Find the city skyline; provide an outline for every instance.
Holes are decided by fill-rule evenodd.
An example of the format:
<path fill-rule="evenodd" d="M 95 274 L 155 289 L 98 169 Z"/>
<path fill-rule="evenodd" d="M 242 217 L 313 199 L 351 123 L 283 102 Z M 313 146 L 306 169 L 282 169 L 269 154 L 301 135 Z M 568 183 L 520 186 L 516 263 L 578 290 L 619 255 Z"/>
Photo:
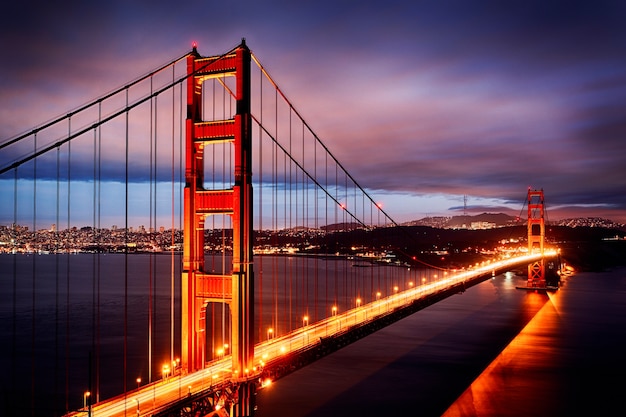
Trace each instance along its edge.
<path fill-rule="evenodd" d="M 602 217 L 626 223 L 625 156 L 626 59 L 623 54 L 626 32 L 620 22 L 626 14 L 625 6 L 607 0 L 590 5 L 583 2 L 452 2 L 437 5 L 390 2 L 383 8 L 372 2 L 318 2 L 314 5 L 266 4 L 208 5 L 204 3 L 181 5 L 171 14 L 171 6 L 114 2 L 88 4 L 69 1 L 65 8 L 43 2 L 32 7 L 11 4 L 2 19 L 0 51 L 6 60 L 0 68 L 0 142 L 4 141 L 115 88 L 190 49 L 195 40 L 202 55 L 222 54 L 244 38 L 328 147 L 355 178 L 382 201 L 392 218 L 402 222 L 429 216 L 487 212 L 519 213 L 528 187 L 544 189 L 551 219 L 570 217 Z M 0 182 L 2 194 L 12 193 L 12 178 Z M 135 187 L 148 187 L 146 180 L 136 180 Z M 111 184 L 111 195 L 120 195 Z"/>

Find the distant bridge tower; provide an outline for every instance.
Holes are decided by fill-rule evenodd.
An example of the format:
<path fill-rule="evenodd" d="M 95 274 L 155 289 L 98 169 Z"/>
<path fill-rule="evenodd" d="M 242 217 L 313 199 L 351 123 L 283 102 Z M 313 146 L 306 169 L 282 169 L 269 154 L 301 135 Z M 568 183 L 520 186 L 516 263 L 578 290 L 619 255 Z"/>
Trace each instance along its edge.
<path fill-rule="evenodd" d="M 544 194 L 543 190 L 532 190 L 528 189 L 528 249 L 529 254 L 538 253 L 542 255 L 540 259 L 528 265 L 528 277 L 527 288 L 545 288 L 546 284 L 545 278 L 544 249 L 545 231 L 544 208 Z"/>
<path fill-rule="evenodd" d="M 232 355 L 232 369 L 244 378 L 247 369 L 251 370 L 254 353 L 253 326 L 254 313 L 253 308 L 254 281 L 253 277 L 251 151 L 252 145 L 250 103 L 250 70 L 251 54 L 244 41 L 232 53 L 217 57 L 200 57 L 195 48 L 188 58 L 186 142 L 184 205 L 184 233 L 183 266 L 181 289 L 181 366 L 189 372 L 204 368 L 207 359 L 205 353 L 207 348 L 206 311 L 208 303 L 227 303 L 231 314 L 230 326 L 231 330 L 229 348 Z M 205 270 L 204 253 L 204 231 L 205 217 L 214 214 L 230 215 L 232 219 L 233 241 L 232 274 L 228 275 L 207 274 Z M 202 121 L 203 85 L 207 79 L 235 76 L 236 112 L 233 119 Z M 204 183 L 204 149 L 219 143 L 232 143 L 234 150 L 234 183 L 231 189 L 207 190 Z M 237 415 L 250 415 L 249 410 L 238 410 Z M 237 405 L 246 408 L 245 400 Z"/>

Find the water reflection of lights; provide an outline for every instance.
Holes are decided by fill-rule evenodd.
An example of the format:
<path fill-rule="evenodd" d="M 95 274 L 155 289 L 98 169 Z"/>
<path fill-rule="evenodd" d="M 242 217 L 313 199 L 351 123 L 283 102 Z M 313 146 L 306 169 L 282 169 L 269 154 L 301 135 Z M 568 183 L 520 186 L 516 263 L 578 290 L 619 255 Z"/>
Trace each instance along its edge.
<path fill-rule="evenodd" d="M 532 392 L 545 392 L 544 398 L 550 399 L 549 388 L 555 385 L 548 380 L 559 374 L 552 368 L 556 366 L 547 359 L 555 357 L 555 349 L 553 338 L 559 322 L 558 313 L 553 302 L 559 297 L 558 293 L 528 292 L 525 297 L 524 310 L 532 315 L 527 324 L 511 342 L 472 383 L 460 397 L 448 408 L 443 417 L 463 415 L 462 410 L 473 410 L 474 415 L 488 415 L 493 416 L 511 414 L 510 409 L 521 411 L 532 405 L 524 394 L 524 387 L 532 387 Z M 520 387 L 516 390 L 507 390 L 510 386 Z M 538 371 L 543 377 L 537 378 Z"/>

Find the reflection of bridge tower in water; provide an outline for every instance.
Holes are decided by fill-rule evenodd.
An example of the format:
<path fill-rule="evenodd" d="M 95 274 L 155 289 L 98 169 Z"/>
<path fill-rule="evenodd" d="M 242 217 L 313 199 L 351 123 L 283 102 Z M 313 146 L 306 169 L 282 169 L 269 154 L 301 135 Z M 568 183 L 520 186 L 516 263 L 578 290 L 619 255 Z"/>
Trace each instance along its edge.
<path fill-rule="evenodd" d="M 529 254 L 533 254 L 540 253 L 542 258 L 528 265 L 528 277 L 527 288 L 546 288 L 544 253 L 545 228 L 544 211 L 544 195 L 543 190 L 532 190 L 528 189 L 528 250 Z"/>
<path fill-rule="evenodd" d="M 181 350 L 182 368 L 190 372 L 204 368 L 207 358 L 207 338 L 214 336 L 207 330 L 207 306 L 216 303 L 227 306 L 226 328 L 231 327 L 230 339 L 217 341 L 222 346 L 228 343 L 232 359 L 232 370 L 245 379 L 247 369 L 251 369 L 254 353 L 253 328 L 253 304 L 254 284 L 252 262 L 252 217 L 250 81 L 251 53 L 243 41 L 233 52 L 222 56 L 201 58 L 195 50 L 188 58 L 186 141 L 186 158 L 184 200 L 184 244 L 182 281 Z M 204 262 L 204 222 L 207 215 L 228 215 L 232 216 L 233 244 L 232 275 L 206 274 Z M 205 190 L 204 171 L 204 152 L 209 146 L 232 143 L 234 151 L 234 181 L 231 188 L 215 190 Z M 203 90 L 206 80 L 217 79 L 226 88 L 225 77 L 234 77 L 236 106 L 234 117 L 226 120 L 202 120 Z M 238 415 L 249 415 L 248 410 L 239 410 Z M 245 407 L 246 401 L 240 401 L 240 405 Z"/>

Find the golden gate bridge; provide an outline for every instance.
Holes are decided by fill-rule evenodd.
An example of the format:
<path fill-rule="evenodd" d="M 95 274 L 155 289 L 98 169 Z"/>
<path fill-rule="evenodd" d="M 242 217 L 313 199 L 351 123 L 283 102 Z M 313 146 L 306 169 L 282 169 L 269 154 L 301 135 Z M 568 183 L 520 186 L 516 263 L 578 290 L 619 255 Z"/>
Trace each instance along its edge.
<path fill-rule="evenodd" d="M 545 259 L 556 255 L 545 248 L 543 190 L 528 190 L 528 246 L 473 265 L 437 266 L 423 259 L 419 249 L 398 243 L 398 230 L 410 241 L 410 232 L 398 225 L 375 198 L 347 172 L 294 106 L 244 42 L 221 56 L 201 57 L 194 45 L 192 51 L 77 109 L 0 144 L 0 180 L 3 190 L 3 278 L 3 304 L 10 363 L 6 368 L 5 409 L 13 415 L 254 415 L 254 393 L 283 375 L 430 304 L 502 272 L 528 265 L 528 290 L 546 290 Z"/>

